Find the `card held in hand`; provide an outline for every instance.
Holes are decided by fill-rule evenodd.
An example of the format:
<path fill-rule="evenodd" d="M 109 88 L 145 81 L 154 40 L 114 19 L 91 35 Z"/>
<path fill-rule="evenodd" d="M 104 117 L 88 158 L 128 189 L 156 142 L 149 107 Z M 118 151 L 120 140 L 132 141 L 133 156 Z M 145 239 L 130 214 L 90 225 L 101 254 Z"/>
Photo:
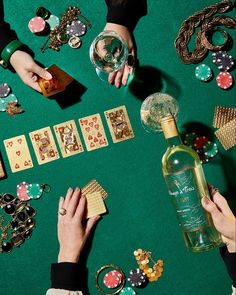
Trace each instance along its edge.
<path fill-rule="evenodd" d="M 82 131 L 83 136 L 86 146 L 87 150 L 90 151 L 104 147 L 108 145 L 107 138 L 105 132 L 100 115 L 101 114 L 96 114 L 82 118 L 79 119 L 79 123 Z"/>
<path fill-rule="evenodd" d="M 106 207 L 104 201 L 100 192 L 93 192 L 95 193 L 86 194 L 87 204 L 87 211 L 86 218 L 88 218 L 105 213 L 106 211 Z"/>
<path fill-rule="evenodd" d="M 133 138 L 134 137 L 134 133 L 129 119 L 127 111 L 125 106 L 122 106 L 115 108 L 104 112 L 107 122 L 111 135 L 113 142 L 116 143 L 129 139 Z"/>
<path fill-rule="evenodd" d="M 53 126 L 55 132 L 60 149 L 63 157 L 68 157 L 80 153 L 84 151 L 83 148 L 74 120 L 69 120 L 71 121 L 64 122 Z"/>
<path fill-rule="evenodd" d="M 8 158 L 12 172 L 14 173 L 20 171 L 34 167 L 33 166 L 33 165 L 31 157 L 26 139 L 25 135 L 21 135 L 19 136 L 4 140 L 4 144 Z"/>
<path fill-rule="evenodd" d="M 59 158 L 58 152 L 55 143 L 50 127 L 46 127 L 29 133 L 30 137 L 36 156 L 39 165 L 50 162 Z"/>

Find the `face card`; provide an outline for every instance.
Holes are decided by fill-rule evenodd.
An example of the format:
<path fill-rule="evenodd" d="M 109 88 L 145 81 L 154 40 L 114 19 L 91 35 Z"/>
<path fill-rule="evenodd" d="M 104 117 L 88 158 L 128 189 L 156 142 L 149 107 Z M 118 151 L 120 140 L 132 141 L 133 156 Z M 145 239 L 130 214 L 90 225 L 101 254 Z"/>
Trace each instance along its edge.
<path fill-rule="evenodd" d="M 21 135 L 19 136 L 4 140 L 4 144 L 7 154 L 11 169 L 13 173 L 27 169 L 34 167 L 32 161 L 25 135 Z"/>
<path fill-rule="evenodd" d="M 46 127 L 29 133 L 30 137 L 36 156 L 39 165 L 58 159 L 59 157 L 58 153 L 54 140 L 50 127 Z"/>
<path fill-rule="evenodd" d="M 94 216 L 99 215 L 106 212 L 106 208 L 101 194 L 100 192 L 95 192 L 86 195 L 87 203 L 87 211 L 86 218 L 89 218 Z"/>
<path fill-rule="evenodd" d="M 50 80 L 46 80 L 40 77 L 38 82 L 44 96 L 48 97 L 56 94 L 65 90 L 66 86 L 70 84 L 74 79 L 62 70 L 57 66 L 56 65 L 52 65 L 46 70 L 49 71 L 51 73 L 52 77 L 52 79 Z"/>
<path fill-rule="evenodd" d="M 86 146 L 87 150 L 90 151 L 107 146 L 108 145 L 107 138 L 105 132 L 100 115 L 101 114 L 96 114 L 89 116 L 79 119 L 79 122 L 82 132 Z"/>
<path fill-rule="evenodd" d="M 113 142 L 116 143 L 129 139 L 133 138 L 134 137 L 134 133 L 131 125 L 130 122 L 127 111 L 125 106 L 121 106 L 116 108 L 115 108 L 104 112 L 107 122 L 112 138 Z"/>
<path fill-rule="evenodd" d="M 63 157 L 67 157 L 75 155 L 84 151 L 83 148 L 74 120 L 72 120 L 53 126 L 61 151 Z"/>
<path fill-rule="evenodd" d="M 98 180 L 93 179 L 93 180 L 89 182 L 86 186 L 83 187 L 81 193 L 82 191 L 82 195 L 85 195 L 90 194 L 96 192 L 100 192 L 102 196 L 103 200 L 104 199 L 106 198 L 108 194 L 103 188 L 97 181 Z"/>

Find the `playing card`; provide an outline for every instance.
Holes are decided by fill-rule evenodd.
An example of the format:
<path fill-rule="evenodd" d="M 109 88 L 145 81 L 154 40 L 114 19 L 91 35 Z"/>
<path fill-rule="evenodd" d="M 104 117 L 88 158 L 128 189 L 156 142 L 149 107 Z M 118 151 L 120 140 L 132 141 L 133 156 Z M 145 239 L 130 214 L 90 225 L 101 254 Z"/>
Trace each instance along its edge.
<path fill-rule="evenodd" d="M 19 136 L 4 140 L 4 144 L 7 154 L 11 169 L 13 173 L 27 169 L 34 167 L 32 161 L 25 135 L 21 135 Z"/>
<path fill-rule="evenodd" d="M 115 108 L 104 112 L 110 132 L 114 143 L 120 142 L 134 137 L 134 133 L 131 125 L 130 122 L 127 111 L 125 106 L 122 106 Z"/>
<path fill-rule="evenodd" d="M 4 177 L 5 176 L 5 172 L 3 166 L 2 159 L 1 158 L 1 154 L 0 157 L 0 179 Z"/>
<path fill-rule="evenodd" d="M 63 157 L 68 157 L 80 153 L 84 151 L 83 148 L 74 120 L 69 121 L 58 124 L 54 126 L 54 129 L 61 151 Z"/>
<path fill-rule="evenodd" d="M 95 192 L 86 195 L 87 203 L 87 211 L 86 218 L 89 218 L 94 216 L 99 215 L 106 212 L 106 208 L 101 194 L 100 192 Z"/>
<path fill-rule="evenodd" d="M 104 147 L 108 145 L 107 139 L 106 136 L 102 122 L 100 115 L 101 114 L 95 114 L 90 116 L 89 116 L 79 119 L 79 122 L 87 149 L 89 151 Z"/>
<path fill-rule="evenodd" d="M 58 153 L 54 140 L 50 127 L 46 127 L 29 133 L 30 137 L 36 156 L 39 165 L 58 159 L 59 157 Z"/>
<path fill-rule="evenodd" d="M 85 195 L 90 194 L 96 192 L 100 192 L 102 196 L 103 200 L 104 199 L 106 198 L 108 194 L 103 188 L 97 181 L 98 180 L 93 179 L 93 180 L 89 182 L 86 186 L 83 187 L 81 193 L 82 191 L 82 195 Z"/>
<path fill-rule="evenodd" d="M 49 71 L 51 73 L 52 77 L 52 79 L 50 80 L 46 80 L 40 77 L 38 82 L 44 96 L 48 97 L 56 94 L 65 90 L 66 86 L 68 86 L 74 79 L 62 70 L 57 66 L 56 65 L 52 65 L 46 70 Z"/>

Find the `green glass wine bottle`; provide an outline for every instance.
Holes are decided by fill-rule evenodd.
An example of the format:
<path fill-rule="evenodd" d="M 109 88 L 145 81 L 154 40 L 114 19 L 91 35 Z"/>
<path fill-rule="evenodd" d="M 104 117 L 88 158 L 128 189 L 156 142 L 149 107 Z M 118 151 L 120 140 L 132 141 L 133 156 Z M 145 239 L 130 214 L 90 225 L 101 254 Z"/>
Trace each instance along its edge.
<path fill-rule="evenodd" d="M 167 150 L 163 156 L 162 161 L 162 170 L 167 185 L 168 191 L 177 214 L 179 225 L 183 234 L 184 240 L 186 245 L 191 251 L 196 252 L 206 251 L 218 245 L 222 242 L 220 235 L 214 227 L 211 217 L 204 209 L 201 204 L 201 198 L 205 196 L 210 198 L 209 192 L 200 160 L 198 154 L 193 150 L 183 144 L 179 135 L 175 121 L 171 115 L 161 119 L 161 124 L 167 144 Z"/>

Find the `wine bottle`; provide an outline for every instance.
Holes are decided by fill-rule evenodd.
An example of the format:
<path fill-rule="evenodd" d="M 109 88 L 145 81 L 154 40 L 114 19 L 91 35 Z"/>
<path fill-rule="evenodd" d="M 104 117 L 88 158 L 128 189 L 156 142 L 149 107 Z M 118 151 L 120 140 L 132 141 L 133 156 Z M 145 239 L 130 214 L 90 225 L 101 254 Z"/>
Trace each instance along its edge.
<path fill-rule="evenodd" d="M 198 154 L 192 149 L 183 144 L 179 135 L 175 121 L 173 116 L 167 116 L 160 121 L 167 145 L 167 149 L 162 159 L 162 170 L 167 185 L 168 191 L 177 214 L 179 225 L 183 234 L 184 240 L 186 245 L 191 251 L 196 252 L 206 251 L 218 245 L 222 242 L 220 235 L 214 227 L 210 214 L 205 211 L 201 204 L 201 198 L 205 196 L 210 198 L 210 196 L 202 167 Z"/>

